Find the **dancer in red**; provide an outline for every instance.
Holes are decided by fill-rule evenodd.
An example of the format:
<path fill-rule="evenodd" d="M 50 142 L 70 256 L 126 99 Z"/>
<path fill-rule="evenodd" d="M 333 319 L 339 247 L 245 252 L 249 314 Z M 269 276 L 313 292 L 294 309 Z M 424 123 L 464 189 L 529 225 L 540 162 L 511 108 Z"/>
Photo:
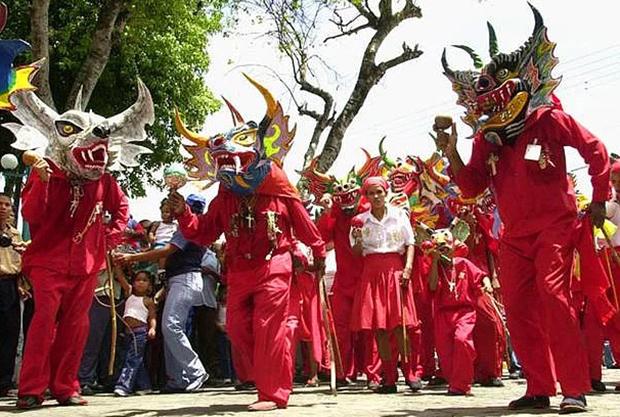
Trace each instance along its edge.
<path fill-rule="evenodd" d="M 292 388 L 292 363 L 288 324 L 289 288 L 293 270 L 291 255 L 295 237 L 311 249 L 316 270 L 321 274 L 324 268 L 325 246 L 319 232 L 307 213 L 295 188 L 291 185 L 281 167 L 282 159 L 290 146 L 292 135 L 288 128 L 288 117 L 283 116 L 281 107 L 266 89 L 248 77 L 249 81 L 260 91 L 266 101 L 268 110 L 260 126 L 253 122 L 243 122 L 237 110 L 229 104 L 237 127 L 224 134 L 209 138 L 202 137 L 188 130 L 177 114 L 177 129 L 195 145 L 186 147 L 194 157 L 188 162 L 191 174 L 200 179 L 218 179 L 221 184 L 205 215 L 194 216 L 178 193 L 171 194 L 170 201 L 173 213 L 178 219 L 180 230 L 187 239 L 208 246 L 222 234 L 226 237 L 226 264 L 228 289 L 227 326 L 233 349 L 247 360 L 245 380 L 255 381 L 259 400 L 248 407 L 253 411 L 264 411 L 286 407 Z"/>
<path fill-rule="evenodd" d="M 409 329 L 418 327 L 419 323 L 417 318 L 410 281 L 413 265 L 414 245 L 414 235 L 406 212 L 393 207 L 386 206 L 385 201 L 388 189 L 388 182 L 381 177 L 370 177 L 365 180 L 362 191 L 371 204 L 371 209 L 355 217 L 352 224 L 351 235 L 351 243 L 354 254 L 363 255 L 363 270 L 360 283 L 356 290 L 353 307 L 351 328 L 355 331 L 371 330 L 375 333 L 384 371 L 383 384 L 375 389 L 376 393 L 397 393 L 397 361 L 396 354 L 392 352 L 391 339 L 396 338 L 402 362 L 409 360 L 411 348 L 406 336 Z"/>
<path fill-rule="evenodd" d="M 429 276 L 429 287 L 433 295 L 433 303 L 435 330 L 435 337 L 439 359 L 445 376 L 449 383 L 448 395 L 471 395 L 471 385 L 474 375 L 474 362 L 476 355 L 473 338 L 474 328 L 477 319 L 476 308 L 477 300 L 480 296 L 482 285 L 487 292 L 492 290 L 490 280 L 486 274 L 467 259 L 454 256 L 454 240 L 450 231 L 446 229 L 440 229 L 433 234 L 432 239 L 433 248 L 432 255 L 432 264 Z"/>
<path fill-rule="evenodd" d="M 107 119 L 95 114 L 81 111 L 81 100 L 75 108 L 60 115 L 39 100 L 33 92 L 18 93 L 12 97 L 17 107 L 14 113 L 24 125 L 12 127 L 19 139 L 21 129 L 38 130 L 40 135 L 49 140 L 44 158 L 31 151 L 24 152 L 23 160 L 34 169 L 23 191 L 23 216 L 30 226 L 32 241 L 23 257 L 23 270 L 30 279 L 36 296 L 35 311 L 29 329 L 20 376 L 17 408 L 32 408 L 41 404 L 45 390 L 49 388 L 52 395 L 61 405 L 84 405 L 88 403 L 79 395 L 78 370 L 89 327 L 88 312 L 93 299 L 97 275 L 105 266 L 106 251 L 115 248 L 121 241 L 129 217 L 127 198 L 113 177 L 105 171 L 112 166 L 120 168 L 120 164 L 138 165 L 134 157 L 145 152 L 145 148 L 128 143 L 146 138 L 144 124 L 153 122 L 153 106 L 149 92 L 143 84 L 139 82 L 137 102 L 125 112 Z M 29 149 L 36 148 L 35 144 L 26 140 L 13 145 Z M 115 152 L 108 154 L 109 143 L 115 143 Z M 110 221 L 103 221 L 107 212 Z M 30 133 L 26 139 L 36 136 Z"/>
<path fill-rule="evenodd" d="M 514 349 L 523 367 L 528 384 L 526 394 L 508 405 L 513 409 L 549 407 L 549 397 L 556 394 L 556 374 L 564 396 L 560 406 L 560 413 L 586 412 L 585 393 L 591 389 L 585 348 L 581 338 L 576 313 L 571 304 L 569 286 L 574 248 L 574 232 L 577 226 L 577 210 L 574 192 L 566 174 L 565 146 L 575 147 L 589 166 L 593 191 L 590 213 L 594 224 L 600 227 L 604 220 L 609 188 L 609 159 L 603 143 L 559 108 L 550 95 L 559 82 L 550 75 L 557 59 L 553 56 L 554 44 L 549 41 L 540 14 L 532 7 L 536 22 L 532 36 L 522 48 L 510 54 L 498 53 L 495 42 L 491 42 L 491 62 L 480 71 L 452 71 L 443 55 L 444 73 L 452 82 L 460 100 L 467 108 L 466 120 L 476 130 L 470 162 L 464 165 L 456 146 L 457 138 L 455 124 L 450 135 L 437 126 L 437 145 L 449 159 L 453 177 L 465 197 L 474 197 L 490 186 L 494 193 L 502 221 L 505 227 L 500 246 L 499 257 L 502 285 L 508 324 Z"/>

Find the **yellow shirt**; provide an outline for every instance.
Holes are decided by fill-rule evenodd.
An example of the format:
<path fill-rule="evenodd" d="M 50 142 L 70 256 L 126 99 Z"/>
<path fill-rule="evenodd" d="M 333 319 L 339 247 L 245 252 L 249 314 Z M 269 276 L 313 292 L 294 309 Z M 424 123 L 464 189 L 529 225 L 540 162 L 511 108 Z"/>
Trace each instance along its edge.
<path fill-rule="evenodd" d="M 0 275 L 9 275 L 20 274 L 22 266 L 21 261 L 21 255 L 14 250 L 12 246 L 7 247 L 0 247 Z M 16 243 L 22 241 L 20 234 L 13 226 L 7 226 L 4 232 L 11 236 L 13 242 Z"/>

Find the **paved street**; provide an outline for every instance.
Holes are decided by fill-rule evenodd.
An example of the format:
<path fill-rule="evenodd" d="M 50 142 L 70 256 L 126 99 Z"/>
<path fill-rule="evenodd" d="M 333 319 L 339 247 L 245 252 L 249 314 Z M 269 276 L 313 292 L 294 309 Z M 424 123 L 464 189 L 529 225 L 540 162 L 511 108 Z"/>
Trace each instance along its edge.
<path fill-rule="evenodd" d="M 431 417 L 498 416 L 514 415 L 519 416 L 556 416 L 561 397 L 552 398 L 552 409 L 540 412 L 516 412 L 505 409 L 506 403 L 524 393 L 524 381 L 505 381 L 507 386 L 503 388 L 489 388 L 473 387 L 474 398 L 446 397 L 444 389 L 423 390 L 421 394 L 412 394 L 400 386 L 400 393 L 393 395 L 377 395 L 364 390 L 362 385 L 343 391 L 336 397 L 328 396 L 326 387 L 314 388 L 296 388 L 287 410 L 279 410 L 262 414 L 272 416 L 380 416 L 389 417 L 408 416 Z M 58 407 L 54 401 L 46 401 L 43 408 L 25 412 L 14 409 L 14 401 L 0 401 L 0 415 L 23 414 L 34 417 L 51 416 L 133 417 L 140 416 L 233 416 L 257 415 L 246 411 L 246 405 L 255 401 L 255 395 L 237 393 L 231 388 L 212 388 L 200 393 L 188 394 L 135 396 L 127 398 L 115 398 L 108 394 L 91 397 L 89 407 L 69 408 Z M 620 393 L 614 392 L 612 384 L 620 380 L 620 370 L 605 371 L 604 379 L 611 390 L 604 394 L 588 396 L 591 411 L 588 415 L 594 417 L 620 417 Z"/>

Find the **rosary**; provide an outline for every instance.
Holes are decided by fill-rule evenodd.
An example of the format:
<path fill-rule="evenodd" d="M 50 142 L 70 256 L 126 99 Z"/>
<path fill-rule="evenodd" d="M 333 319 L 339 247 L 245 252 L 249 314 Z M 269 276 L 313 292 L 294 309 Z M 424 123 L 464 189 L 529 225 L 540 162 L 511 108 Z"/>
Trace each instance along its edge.
<path fill-rule="evenodd" d="M 232 237 L 239 237 L 239 228 L 243 227 L 250 231 L 254 229 L 256 222 L 254 214 L 254 207 L 256 199 L 256 195 L 251 195 L 250 197 L 246 197 L 241 200 L 238 211 L 231 216 L 231 221 L 230 228 Z"/>

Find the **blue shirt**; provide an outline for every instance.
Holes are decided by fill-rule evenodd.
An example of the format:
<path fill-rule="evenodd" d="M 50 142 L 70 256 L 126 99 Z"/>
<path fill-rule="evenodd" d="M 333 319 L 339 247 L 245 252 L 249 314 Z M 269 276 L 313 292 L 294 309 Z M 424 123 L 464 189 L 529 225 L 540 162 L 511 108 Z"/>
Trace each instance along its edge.
<path fill-rule="evenodd" d="M 169 243 L 170 244 L 175 246 L 178 250 L 167 257 L 165 266 L 166 274 L 166 278 L 170 278 L 182 274 L 190 272 L 201 272 L 201 265 L 203 256 L 205 252 L 205 248 L 187 240 L 183 236 L 180 231 L 176 231 L 173 235 Z"/>

